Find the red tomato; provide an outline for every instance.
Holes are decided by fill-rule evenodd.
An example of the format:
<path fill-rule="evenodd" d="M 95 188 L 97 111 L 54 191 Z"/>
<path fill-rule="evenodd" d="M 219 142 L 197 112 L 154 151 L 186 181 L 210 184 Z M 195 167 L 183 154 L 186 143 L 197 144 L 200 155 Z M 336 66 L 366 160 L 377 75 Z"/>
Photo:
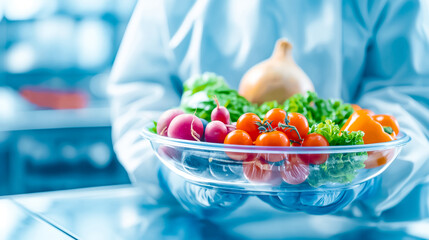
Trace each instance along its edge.
<path fill-rule="evenodd" d="M 265 132 L 260 134 L 257 138 L 255 142 L 255 145 L 262 146 L 290 146 L 290 142 L 286 134 L 280 131 L 273 131 L 271 132 Z"/>
<path fill-rule="evenodd" d="M 299 113 L 289 113 L 288 115 L 289 125 L 295 126 L 302 140 L 308 133 L 309 129 L 309 125 L 307 120 L 305 116 Z M 283 131 L 287 135 L 290 140 L 299 141 L 301 140 L 296 132 L 296 131 L 291 128 L 284 128 Z"/>
<path fill-rule="evenodd" d="M 261 122 L 260 118 L 255 114 L 253 113 L 244 113 L 237 121 L 236 128 L 240 130 L 242 130 L 248 133 L 253 141 L 255 141 L 258 136 L 260 132 L 256 123 L 257 122 Z"/>
<path fill-rule="evenodd" d="M 248 133 L 242 130 L 235 130 L 227 134 L 227 135 L 224 140 L 224 144 L 245 145 L 252 145 L 253 143 L 252 139 Z M 240 161 L 250 160 L 257 156 L 256 155 L 256 154 L 251 153 L 231 152 L 226 152 L 226 153 L 230 158 L 235 160 Z"/>
<path fill-rule="evenodd" d="M 306 135 L 303 140 L 302 146 L 329 146 L 329 142 L 327 140 L 323 135 L 316 133 L 312 133 L 307 135 Z"/>
<path fill-rule="evenodd" d="M 270 164 L 261 159 L 257 158 L 254 161 L 248 162 L 243 163 L 243 171 L 244 175 L 250 182 L 259 183 L 269 183 L 273 185 L 280 185 L 282 181 L 281 179 L 280 172 L 280 166 Z"/>
<path fill-rule="evenodd" d="M 304 137 L 304 139 L 302 145 L 304 147 L 316 147 L 329 146 L 328 142 L 324 136 L 316 133 L 311 133 Z M 329 155 L 330 154 L 299 154 L 299 158 L 304 162 L 307 164 L 323 164 L 328 159 Z"/>
<path fill-rule="evenodd" d="M 253 143 L 251 138 L 249 134 L 246 132 L 242 130 L 235 130 L 227 134 L 227 135 L 224 140 L 224 144 L 228 144 L 245 145 L 252 145 Z"/>
<path fill-rule="evenodd" d="M 261 133 L 258 137 L 255 142 L 255 145 L 260 146 L 281 146 L 285 147 L 285 146 L 289 147 L 290 145 L 289 139 L 287 137 L 283 132 L 277 131 L 271 131 L 273 132 L 269 132 Z M 286 154 L 271 154 L 265 153 L 267 154 L 262 154 L 261 157 L 265 160 L 271 162 L 276 162 L 281 161 L 286 158 Z"/>
<path fill-rule="evenodd" d="M 291 154 L 288 158 L 284 163 L 283 168 L 282 166 L 281 173 L 282 179 L 286 182 L 290 184 L 299 184 L 305 181 L 307 178 L 309 174 L 309 165 L 304 162 L 295 154 Z"/>
<path fill-rule="evenodd" d="M 271 125 L 273 129 L 277 128 L 279 123 L 285 124 L 285 120 L 287 116 L 287 115 L 286 111 L 283 110 L 278 108 L 274 108 L 267 112 L 263 120 L 271 122 L 272 121 Z"/>

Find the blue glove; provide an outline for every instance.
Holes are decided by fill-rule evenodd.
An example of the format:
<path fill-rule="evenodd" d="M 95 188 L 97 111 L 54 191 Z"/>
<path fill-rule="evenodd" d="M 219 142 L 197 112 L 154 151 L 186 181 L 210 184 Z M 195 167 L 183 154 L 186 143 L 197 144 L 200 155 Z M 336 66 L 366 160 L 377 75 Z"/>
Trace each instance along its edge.
<path fill-rule="evenodd" d="M 303 211 L 310 214 L 316 214 L 318 215 L 331 213 L 342 209 L 354 200 L 358 199 L 368 190 L 373 186 L 373 180 L 371 180 L 349 189 L 319 191 L 295 192 L 278 193 L 274 195 L 262 195 L 258 196 L 261 200 L 278 209 L 291 212 L 296 212 Z"/>
<path fill-rule="evenodd" d="M 242 163 L 234 160 L 229 160 L 229 158 L 226 154 L 218 152 L 215 153 L 203 152 L 200 153 L 191 151 L 193 152 L 184 152 L 181 157 L 181 165 L 185 171 L 191 175 L 198 177 L 216 179 L 223 181 L 230 181 L 242 178 L 243 172 L 243 167 Z"/>
<path fill-rule="evenodd" d="M 171 193 L 185 209 L 201 218 L 209 218 L 223 216 L 227 215 L 243 204 L 248 197 L 245 195 L 226 192 L 218 189 L 205 187 L 200 185 L 197 185 L 188 181 L 182 177 L 174 173 L 170 170 L 162 167 L 159 175 L 161 186 L 166 190 L 170 191 Z"/>

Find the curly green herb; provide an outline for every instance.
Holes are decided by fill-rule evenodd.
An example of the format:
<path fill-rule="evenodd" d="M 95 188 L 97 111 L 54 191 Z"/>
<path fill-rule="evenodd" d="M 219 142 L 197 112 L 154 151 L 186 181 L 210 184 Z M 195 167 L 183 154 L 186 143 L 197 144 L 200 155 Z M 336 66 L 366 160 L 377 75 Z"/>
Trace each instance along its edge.
<path fill-rule="evenodd" d="M 339 153 L 335 154 L 331 154 L 326 162 L 320 165 L 310 165 L 310 174 L 307 180 L 310 185 L 317 187 L 327 183 L 343 183 L 341 184 L 350 183 L 356 177 L 358 170 L 364 167 L 364 162 L 368 156 L 366 152 L 356 152 L 354 153 L 347 153 L 343 154 Z M 340 127 L 331 120 L 327 120 L 324 122 L 313 125 L 310 129 L 310 133 L 317 133 L 323 135 L 329 142 L 330 146 L 343 145 L 359 145 L 364 144 L 363 139 L 364 133 L 361 131 L 354 132 L 340 131 Z"/>

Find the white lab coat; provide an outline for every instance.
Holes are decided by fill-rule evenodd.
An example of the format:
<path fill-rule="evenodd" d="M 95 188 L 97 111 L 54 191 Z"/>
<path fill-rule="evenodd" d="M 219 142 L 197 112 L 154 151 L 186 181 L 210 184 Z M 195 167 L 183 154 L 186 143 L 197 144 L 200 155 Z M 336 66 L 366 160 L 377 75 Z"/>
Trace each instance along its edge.
<path fill-rule="evenodd" d="M 411 191 L 426 181 L 429 171 L 429 1 L 419 0 L 401 1 L 339 0 L 323 1 L 301 0 L 278 1 L 246 0 L 155 1 L 140 0 L 131 19 L 114 65 L 109 86 L 112 104 L 113 136 L 116 153 L 133 180 L 144 187 L 155 196 L 163 195 L 158 186 L 157 170 L 160 164 L 149 149 L 149 144 L 140 138 L 139 133 L 150 115 L 144 111 L 168 109 L 179 105 L 183 82 L 191 76 L 208 71 L 223 75 L 232 88 L 237 88 L 242 75 L 255 64 L 269 57 L 278 38 L 287 38 L 293 45 L 293 57 L 311 79 L 319 96 L 326 98 L 340 98 L 347 102 L 356 103 L 377 113 L 393 114 L 398 120 L 402 130 L 412 137 L 412 142 L 406 146 L 401 154 L 382 175 L 372 197 L 362 202 L 357 201 L 347 208 L 350 216 L 382 217 L 385 211 L 394 207 L 406 197 L 415 202 L 406 212 L 395 214 L 389 218 L 406 218 L 409 211 L 428 217 L 424 210 L 428 208 L 427 192 L 414 191 L 415 197 L 408 196 Z"/>

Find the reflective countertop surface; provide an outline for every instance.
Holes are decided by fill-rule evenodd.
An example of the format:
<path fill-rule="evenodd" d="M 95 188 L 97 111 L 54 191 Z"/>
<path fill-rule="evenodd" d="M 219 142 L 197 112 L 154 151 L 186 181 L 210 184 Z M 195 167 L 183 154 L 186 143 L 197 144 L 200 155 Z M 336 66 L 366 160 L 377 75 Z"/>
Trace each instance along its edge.
<path fill-rule="evenodd" d="M 0 202 L 0 239 L 101 239 L 105 240 L 114 239 L 285 239 L 323 239 L 328 237 L 336 239 L 429 239 L 429 221 L 390 223 L 371 223 L 343 217 L 330 215 L 322 216 L 312 216 L 304 214 L 287 214 L 280 212 L 276 215 L 264 216 L 264 209 L 259 207 L 253 211 L 260 211 L 260 218 L 256 219 L 246 218 L 246 209 L 238 209 L 236 215 L 225 218 L 211 221 L 198 219 L 184 210 L 174 201 L 169 199 L 155 200 L 151 199 L 139 188 L 128 185 L 72 190 L 1 197 Z"/>
<path fill-rule="evenodd" d="M 30 211 L 13 200 L 0 200 L 0 239 L 35 239 L 35 235 L 47 239 L 57 239 L 61 240 L 76 239 L 78 238 L 66 230 L 50 222 L 39 215 Z"/>

